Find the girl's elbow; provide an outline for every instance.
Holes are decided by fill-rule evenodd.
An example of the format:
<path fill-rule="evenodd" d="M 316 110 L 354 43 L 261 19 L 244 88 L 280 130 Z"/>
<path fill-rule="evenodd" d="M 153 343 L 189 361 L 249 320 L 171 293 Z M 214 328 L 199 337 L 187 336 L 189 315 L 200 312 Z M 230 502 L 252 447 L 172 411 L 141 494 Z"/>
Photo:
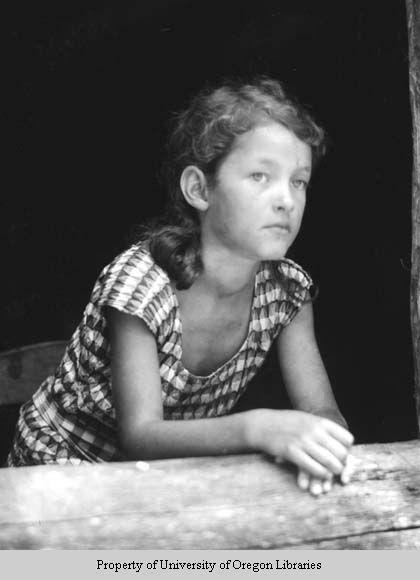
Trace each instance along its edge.
<path fill-rule="evenodd" d="M 153 425 L 157 422 L 148 422 L 133 427 L 129 429 L 120 429 L 118 436 L 119 446 L 120 452 L 123 458 L 127 460 L 149 460 L 157 458 L 156 447 L 153 443 L 154 438 L 152 434 Z"/>

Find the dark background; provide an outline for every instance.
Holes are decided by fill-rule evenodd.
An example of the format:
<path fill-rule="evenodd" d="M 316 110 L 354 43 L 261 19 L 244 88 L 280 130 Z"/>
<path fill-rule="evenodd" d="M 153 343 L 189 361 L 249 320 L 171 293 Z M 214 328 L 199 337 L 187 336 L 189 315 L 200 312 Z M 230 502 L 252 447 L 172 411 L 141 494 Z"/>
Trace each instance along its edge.
<path fill-rule="evenodd" d="M 409 316 L 411 169 L 411 137 L 405 9 L 404 0 L 335 2 L 304 0 L 234 0 L 74 1 L 52 2 L 11 2 L 7 16 L 5 86 L 9 98 L 6 116 L 8 143 L 6 167 L 9 178 L 2 194 L 0 218 L 2 278 L 0 350 L 40 341 L 68 338 L 78 322 L 100 269 L 122 250 L 134 225 L 161 212 L 164 194 L 157 177 L 168 117 L 205 83 L 227 76 L 269 75 L 284 81 L 327 129 L 331 139 L 330 153 L 313 181 L 302 231 L 290 255 L 308 269 L 318 284 L 319 294 L 315 307 L 319 343 L 341 408 L 359 442 L 392 441 L 416 437 Z M 274 385 L 277 371 L 272 357 L 242 404 L 283 404 L 283 396 Z"/>

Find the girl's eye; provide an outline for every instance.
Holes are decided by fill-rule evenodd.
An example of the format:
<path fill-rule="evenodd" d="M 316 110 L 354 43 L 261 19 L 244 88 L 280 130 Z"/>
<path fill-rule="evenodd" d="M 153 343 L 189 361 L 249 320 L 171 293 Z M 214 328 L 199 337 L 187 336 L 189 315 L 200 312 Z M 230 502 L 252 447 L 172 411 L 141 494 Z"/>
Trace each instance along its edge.
<path fill-rule="evenodd" d="M 264 183 L 268 180 L 268 176 L 266 173 L 262 172 L 253 172 L 251 176 L 253 180 L 259 183 Z"/>
<path fill-rule="evenodd" d="M 297 180 L 293 180 L 293 187 L 294 185 L 295 189 L 302 190 L 306 190 L 308 186 L 308 182 L 304 180 L 298 179 Z"/>

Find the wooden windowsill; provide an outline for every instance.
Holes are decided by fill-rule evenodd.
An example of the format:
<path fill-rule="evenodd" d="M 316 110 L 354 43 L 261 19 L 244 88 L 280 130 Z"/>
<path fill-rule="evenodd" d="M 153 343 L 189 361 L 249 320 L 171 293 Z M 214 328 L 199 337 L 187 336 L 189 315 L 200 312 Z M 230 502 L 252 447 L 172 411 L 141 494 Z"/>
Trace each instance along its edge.
<path fill-rule="evenodd" d="M 278 465 L 261 455 L 245 455 L 88 465 L 78 466 L 48 466 L 0 469 L 0 548 L 143 549 L 389 549 L 420 548 L 420 442 L 416 440 L 402 443 L 358 445 L 354 449 L 357 466 L 351 482 L 345 487 L 337 483 L 329 494 L 314 497 L 296 487 L 294 469 Z"/>

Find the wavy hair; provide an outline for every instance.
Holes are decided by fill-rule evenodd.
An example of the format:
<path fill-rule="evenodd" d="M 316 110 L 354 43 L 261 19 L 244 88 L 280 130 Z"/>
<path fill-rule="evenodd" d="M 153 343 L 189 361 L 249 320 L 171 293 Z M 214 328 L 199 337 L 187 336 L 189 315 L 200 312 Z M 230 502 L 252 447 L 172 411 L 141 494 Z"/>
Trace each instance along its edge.
<path fill-rule="evenodd" d="M 275 80 L 264 77 L 249 83 L 225 82 L 216 88 L 206 88 L 193 98 L 188 108 L 174 115 L 170 134 L 167 143 L 167 154 L 163 172 L 169 195 L 163 222 L 147 227 L 143 233 L 143 239 L 147 240 L 152 257 L 168 274 L 179 290 L 189 288 L 202 270 L 199 215 L 186 201 L 180 187 L 180 177 L 185 167 L 192 164 L 202 171 L 211 187 L 215 183 L 220 165 L 231 151 L 238 136 L 258 126 L 272 122 L 279 123 L 291 131 L 302 141 L 311 147 L 313 167 L 317 165 L 325 152 L 326 141 L 323 129 L 317 125 L 305 108 L 287 94 L 282 84 Z"/>

